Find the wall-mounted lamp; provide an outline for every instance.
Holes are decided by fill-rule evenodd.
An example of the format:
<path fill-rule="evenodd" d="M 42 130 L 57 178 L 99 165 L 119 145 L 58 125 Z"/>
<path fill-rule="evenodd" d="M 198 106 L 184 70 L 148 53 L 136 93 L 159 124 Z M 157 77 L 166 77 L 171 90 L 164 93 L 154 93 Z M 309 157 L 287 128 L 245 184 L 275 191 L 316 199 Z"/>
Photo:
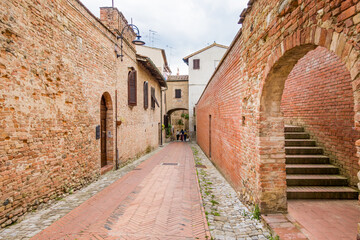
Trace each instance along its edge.
<path fill-rule="evenodd" d="M 115 47 L 115 51 L 117 58 L 121 57 L 121 61 L 123 61 L 123 45 L 124 31 L 129 29 L 130 28 L 131 28 L 136 31 L 136 39 L 135 39 L 131 42 L 136 45 L 143 45 L 146 43 L 139 38 L 141 38 L 139 29 L 138 28 L 138 27 L 133 24 L 128 24 L 122 29 L 121 34 L 120 36 L 117 36 L 117 39 L 121 39 L 121 51 L 120 56 L 118 53 L 116 48 Z"/>

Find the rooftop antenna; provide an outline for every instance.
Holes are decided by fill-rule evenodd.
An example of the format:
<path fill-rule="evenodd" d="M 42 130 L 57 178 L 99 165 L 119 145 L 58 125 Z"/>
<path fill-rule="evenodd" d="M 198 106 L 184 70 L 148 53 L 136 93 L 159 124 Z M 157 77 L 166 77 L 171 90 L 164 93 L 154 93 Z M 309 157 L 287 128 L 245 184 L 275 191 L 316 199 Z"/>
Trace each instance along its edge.
<path fill-rule="evenodd" d="M 112 8 L 114 8 L 114 0 L 112 0 Z"/>
<path fill-rule="evenodd" d="M 157 35 L 157 32 L 153 30 L 149 29 L 149 41 L 151 45 L 149 46 L 154 47 L 155 35 L 156 33 Z"/>

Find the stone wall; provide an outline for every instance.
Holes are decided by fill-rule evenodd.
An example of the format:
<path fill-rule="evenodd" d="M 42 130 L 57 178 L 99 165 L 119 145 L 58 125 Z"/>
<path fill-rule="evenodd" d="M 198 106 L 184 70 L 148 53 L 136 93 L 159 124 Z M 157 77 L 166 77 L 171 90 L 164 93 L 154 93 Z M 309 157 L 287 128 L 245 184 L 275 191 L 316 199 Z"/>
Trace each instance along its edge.
<path fill-rule="evenodd" d="M 140 155 L 147 150 L 158 146 L 160 114 L 160 108 L 144 110 L 143 105 L 142 89 L 143 81 L 149 81 L 149 85 L 156 87 L 156 97 L 160 100 L 160 87 L 148 71 L 137 63 L 133 45 L 124 43 L 125 58 L 122 63 L 114 53 L 115 43 L 121 45 L 114 34 L 97 19 L 79 2 L 75 0 L 35 1 L 20 1 L 2 0 L 0 4 L 0 174 L 0 225 L 3 227 L 17 220 L 23 213 L 37 208 L 38 204 L 49 201 L 66 192 L 74 190 L 96 179 L 100 173 L 100 140 L 95 138 L 95 127 L 100 124 L 100 101 L 104 92 L 113 110 L 110 114 L 110 122 L 115 123 L 115 105 L 117 99 L 117 116 L 123 122 L 118 129 L 118 139 L 120 164 Z M 138 88 L 137 94 L 138 104 L 134 107 L 129 107 L 127 99 L 127 79 L 130 66 L 138 72 L 137 84 Z M 108 139 L 115 144 L 115 124 L 112 125 Z M 115 161 L 115 145 L 109 148 Z"/>
<path fill-rule="evenodd" d="M 350 181 L 354 187 L 358 183 L 357 172 L 359 171 L 358 158 L 356 155 L 356 150 L 355 141 L 360 139 L 360 133 L 353 129 L 354 123 L 354 101 L 351 83 L 351 77 L 349 72 L 337 56 L 321 46 L 306 55 L 297 63 L 286 81 L 281 104 L 282 112 L 284 113 L 285 123 L 304 126 L 306 131 L 310 133 L 320 146 L 324 147 L 325 154 L 330 156 L 331 161 L 341 169 L 341 174 L 345 175 Z"/>
<path fill-rule="evenodd" d="M 321 0 L 317 1 L 305 0 L 251 0 L 248 5 L 248 9 L 241 14 L 242 29 L 238 33 L 220 65 L 211 79 L 198 103 L 197 110 L 197 140 L 202 149 L 209 155 L 211 150 L 211 159 L 238 192 L 243 193 L 244 199 L 259 205 L 263 213 L 272 212 L 282 212 L 287 210 L 284 138 L 284 119 L 280 109 L 282 95 L 286 79 L 297 62 L 310 51 L 320 45 L 335 54 L 345 66 L 350 74 L 354 100 L 355 120 L 353 125 L 356 130 L 360 130 L 359 94 L 360 50 L 360 4 L 358 0 L 337 1 Z M 211 126 L 208 122 L 211 114 Z"/>

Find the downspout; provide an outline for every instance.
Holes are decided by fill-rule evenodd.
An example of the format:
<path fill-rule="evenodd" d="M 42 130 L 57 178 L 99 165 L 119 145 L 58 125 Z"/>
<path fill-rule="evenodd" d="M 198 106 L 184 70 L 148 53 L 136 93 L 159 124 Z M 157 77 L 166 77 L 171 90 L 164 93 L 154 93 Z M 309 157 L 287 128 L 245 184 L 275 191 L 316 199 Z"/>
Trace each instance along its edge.
<path fill-rule="evenodd" d="M 160 115 L 161 129 L 161 145 L 159 146 L 163 146 L 163 126 L 162 128 L 163 124 L 163 92 L 164 92 L 168 89 L 167 87 L 165 88 L 160 87 L 161 89 L 161 93 L 160 97 L 161 105 Z"/>
<path fill-rule="evenodd" d="M 118 170 L 118 159 L 119 155 L 118 148 L 118 139 L 117 128 L 118 128 L 117 124 L 118 122 L 117 118 L 118 114 L 117 113 L 117 90 L 115 90 L 115 138 L 116 150 L 115 169 L 116 170 Z"/>

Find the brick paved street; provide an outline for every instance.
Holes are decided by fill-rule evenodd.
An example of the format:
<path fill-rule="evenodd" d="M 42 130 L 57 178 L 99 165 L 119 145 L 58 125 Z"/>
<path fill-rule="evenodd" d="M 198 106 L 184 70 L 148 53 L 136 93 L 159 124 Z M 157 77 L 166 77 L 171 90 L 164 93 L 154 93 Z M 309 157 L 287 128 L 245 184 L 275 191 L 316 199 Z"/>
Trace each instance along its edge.
<path fill-rule="evenodd" d="M 124 176 L 82 204 L 41 232 L 31 239 L 144 239 L 205 239 L 208 232 L 198 187 L 192 152 L 187 143 L 175 143 L 170 144 L 148 159 Z M 26 220 L 2 231 L 0 235 L 3 239 L 27 239 L 39 230 L 35 228 L 43 223 L 49 225 L 53 218 L 47 219 L 36 214 L 32 217 L 35 222 Z M 62 211 L 61 206 L 59 210 L 53 208 L 49 213 Z M 16 231 L 20 232 L 24 235 L 19 235 Z"/>

